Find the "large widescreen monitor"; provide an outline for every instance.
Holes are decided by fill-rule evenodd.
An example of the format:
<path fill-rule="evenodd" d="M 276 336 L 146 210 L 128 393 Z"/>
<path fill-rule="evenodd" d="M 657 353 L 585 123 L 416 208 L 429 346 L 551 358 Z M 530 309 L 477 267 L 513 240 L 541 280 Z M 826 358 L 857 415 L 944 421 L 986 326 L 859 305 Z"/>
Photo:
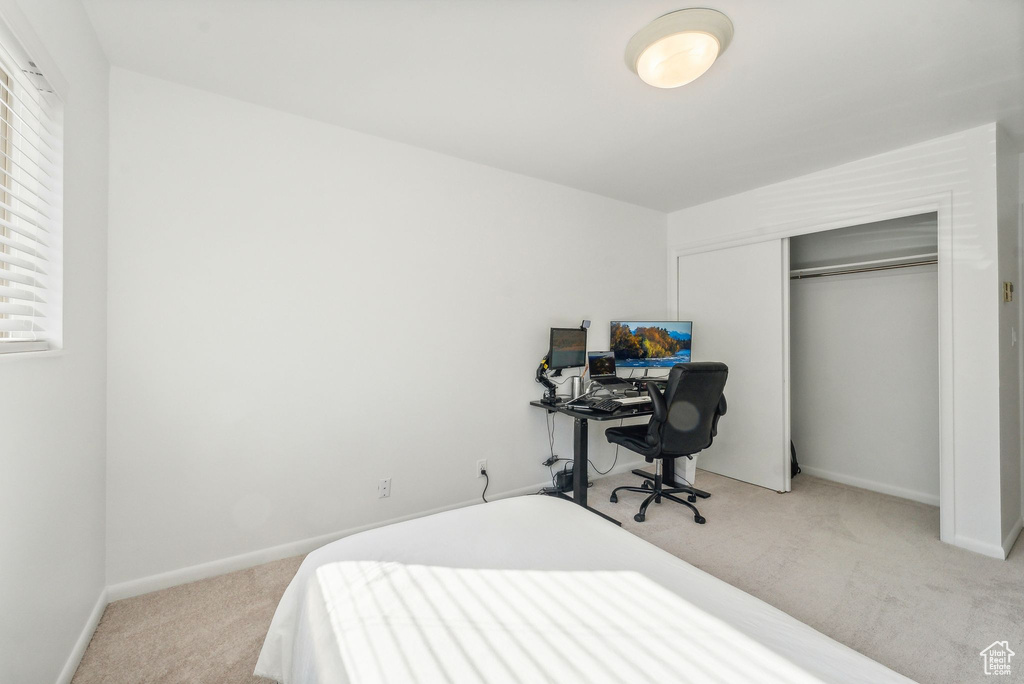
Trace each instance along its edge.
<path fill-rule="evenodd" d="M 578 367 L 583 367 L 586 363 L 587 330 L 580 328 L 551 328 L 548 362 L 548 366 L 551 370 Z"/>
<path fill-rule="evenodd" d="M 617 367 L 645 368 L 650 367 L 670 367 L 680 363 L 688 363 L 691 358 L 692 322 L 688 321 L 611 321 L 610 346 L 614 354 Z"/>

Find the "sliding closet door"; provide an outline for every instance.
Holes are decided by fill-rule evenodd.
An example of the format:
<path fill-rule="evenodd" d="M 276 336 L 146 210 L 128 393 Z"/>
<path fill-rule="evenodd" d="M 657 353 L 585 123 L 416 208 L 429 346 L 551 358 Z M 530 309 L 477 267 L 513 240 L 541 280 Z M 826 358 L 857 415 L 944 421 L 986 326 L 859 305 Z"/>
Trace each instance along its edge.
<path fill-rule="evenodd" d="M 782 240 L 774 240 L 678 257 L 678 318 L 693 321 L 692 358 L 696 361 L 722 361 L 730 367 L 725 391 L 729 411 L 720 421 L 718 434 L 712 446 L 697 457 L 698 466 L 702 469 L 779 491 L 789 491 L 789 481 L 784 468 L 788 460 L 785 341 L 785 304 L 788 285 L 788 267 Z"/>

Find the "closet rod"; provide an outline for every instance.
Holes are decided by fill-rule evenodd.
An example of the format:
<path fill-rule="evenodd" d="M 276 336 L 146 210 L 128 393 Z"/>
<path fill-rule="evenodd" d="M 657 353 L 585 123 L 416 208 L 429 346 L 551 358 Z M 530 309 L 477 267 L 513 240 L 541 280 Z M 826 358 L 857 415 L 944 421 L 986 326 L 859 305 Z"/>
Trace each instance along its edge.
<path fill-rule="evenodd" d="M 928 265 L 933 265 L 939 263 L 937 258 L 908 262 L 874 266 L 868 266 L 857 268 L 852 268 L 809 274 L 791 274 L 790 279 L 804 279 L 871 272 L 905 268 Z"/>

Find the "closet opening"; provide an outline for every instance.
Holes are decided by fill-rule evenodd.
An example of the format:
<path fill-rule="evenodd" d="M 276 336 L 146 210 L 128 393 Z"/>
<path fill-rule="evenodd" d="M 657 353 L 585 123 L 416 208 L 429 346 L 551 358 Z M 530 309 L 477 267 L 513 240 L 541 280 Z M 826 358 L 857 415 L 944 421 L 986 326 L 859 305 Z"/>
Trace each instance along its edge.
<path fill-rule="evenodd" d="M 790 238 L 790 322 L 791 434 L 802 471 L 813 476 L 938 506 L 940 483 L 940 407 L 939 306 L 937 213 L 929 213 L 798 236 Z"/>

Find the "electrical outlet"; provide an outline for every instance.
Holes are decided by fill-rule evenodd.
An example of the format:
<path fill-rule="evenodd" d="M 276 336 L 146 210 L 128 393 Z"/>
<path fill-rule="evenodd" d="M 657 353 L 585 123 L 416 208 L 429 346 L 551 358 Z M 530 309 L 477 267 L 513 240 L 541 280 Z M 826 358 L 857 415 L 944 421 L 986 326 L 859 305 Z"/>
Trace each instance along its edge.
<path fill-rule="evenodd" d="M 378 489 L 378 498 L 386 498 L 390 496 L 391 486 L 391 478 L 387 478 L 379 480 Z"/>
<path fill-rule="evenodd" d="M 481 459 L 477 461 L 477 469 L 478 477 L 483 477 L 483 473 L 487 470 L 487 463 L 486 459 Z"/>

